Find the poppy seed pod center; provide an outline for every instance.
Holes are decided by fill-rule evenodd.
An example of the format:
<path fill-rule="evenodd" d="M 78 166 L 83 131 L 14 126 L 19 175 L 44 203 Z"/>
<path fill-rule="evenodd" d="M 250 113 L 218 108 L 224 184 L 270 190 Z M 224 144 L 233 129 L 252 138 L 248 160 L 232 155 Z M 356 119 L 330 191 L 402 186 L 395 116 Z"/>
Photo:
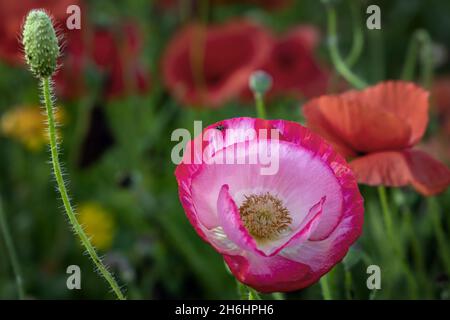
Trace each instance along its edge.
<path fill-rule="evenodd" d="M 245 199 L 239 210 L 244 226 L 255 239 L 260 241 L 271 240 L 275 239 L 279 234 L 286 230 L 291 223 L 292 219 L 286 207 L 284 206 L 282 201 L 269 193 L 259 195 L 253 194 L 244 197 Z"/>

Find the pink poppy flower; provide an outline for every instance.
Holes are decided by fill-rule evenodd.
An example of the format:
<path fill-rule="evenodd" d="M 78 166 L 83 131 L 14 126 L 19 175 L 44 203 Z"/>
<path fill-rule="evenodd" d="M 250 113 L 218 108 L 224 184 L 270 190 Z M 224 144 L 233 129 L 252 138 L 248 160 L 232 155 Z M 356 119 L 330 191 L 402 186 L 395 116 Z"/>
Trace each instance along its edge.
<path fill-rule="evenodd" d="M 363 202 L 355 179 L 344 159 L 331 148 L 322 138 L 296 123 L 282 120 L 265 120 L 249 118 L 237 118 L 222 121 L 206 128 L 203 136 L 198 137 L 188 144 L 183 160 L 175 172 L 179 187 L 180 200 L 189 220 L 201 238 L 213 246 L 224 258 L 231 271 L 239 281 L 261 292 L 290 291 L 301 289 L 314 283 L 344 257 L 349 247 L 361 234 L 363 219 Z M 270 152 L 268 146 L 275 141 L 278 146 L 278 170 L 269 176 L 261 174 L 263 165 L 245 160 L 253 156 Z M 235 164 L 220 164 L 219 158 L 230 152 L 236 156 Z M 256 133 L 251 140 L 235 133 L 254 128 Z M 278 138 L 272 133 L 263 135 L 260 129 L 277 130 Z M 188 161 L 192 157 L 194 165 Z"/>
<path fill-rule="evenodd" d="M 248 21 L 239 20 L 220 25 L 207 27 L 199 24 L 189 25 L 178 33 L 170 42 L 163 57 L 162 67 L 165 84 L 174 96 L 184 104 L 217 107 L 240 94 L 247 86 L 249 76 L 264 60 L 270 49 L 270 42 L 266 32 L 263 28 Z"/>

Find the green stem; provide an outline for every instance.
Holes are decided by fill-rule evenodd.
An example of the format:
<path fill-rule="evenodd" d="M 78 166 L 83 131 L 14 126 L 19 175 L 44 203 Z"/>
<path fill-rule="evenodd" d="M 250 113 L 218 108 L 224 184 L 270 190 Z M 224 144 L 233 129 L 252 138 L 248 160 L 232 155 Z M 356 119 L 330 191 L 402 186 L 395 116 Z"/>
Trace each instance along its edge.
<path fill-rule="evenodd" d="M 264 99 L 262 94 L 260 93 L 256 93 L 254 94 L 255 98 L 255 101 L 257 113 L 258 118 L 265 119 L 266 119 L 267 115 L 266 115 Z"/>
<path fill-rule="evenodd" d="M 336 12 L 333 6 L 327 2 L 325 4 L 327 15 L 328 43 L 328 45 L 332 61 L 337 71 L 349 82 L 356 88 L 361 89 L 367 86 L 367 83 L 352 72 L 345 62 L 343 60 L 339 52 L 338 45 L 336 21 Z"/>
<path fill-rule="evenodd" d="M 410 81 L 413 80 L 414 75 L 417 61 L 417 57 L 419 49 L 418 32 L 416 31 L 411 38 L 408 48 L 407 54 L 405 60 L 402 73 L 401 78 L 406 81 Z"/>
<path fill-rule="evenodd" d="M 281 292 L 276 292 L 272 293 L 272 296 L 274 300 L 283 300 L 285 299 L 285 295 Z"/>
<path fill-rule="evenodd" d="M 394 246 L 394 239 L 395 239 L 393 227 L 392 214 L 391 212 L 388 204 L 386 190 L 384 186 L 381 185 L 377 187 L 382 210 L 383 216 L 387 232 L 387 235 Z"/>
<path fill-rule="evenodd" d="M 68 194 L 63 177 L 58 153 L 58 149 L 56 127 L 56 122 L 54 117 L 53 104 L 51 98 L 51 88 L 49 78 L 42 78 L 42 87 L 47 115 L 48 121 L 48 127 L 50 144 L 51 156 L 54 174 L 62 201 L 70 223 L 76 235 L 80 238 L 81 242 L 84 247 L 102 276 L 104 277 L 119 300 L 124 300 L 125 298 L 120 289 L 119 286 L 111 274 L 103 264 L 97 253 L 91 243 L 88 237 L 79 223 L 76 218 L 75 213 L 70 202 Z"/>
<path fill-rule="evenodd" d="M 434 197 L 427 198 L 428 206 L 429 214 L 431 215 L 434 229 L 437 240 L 439 253 L 443 264 L 446 270 L 446 274 L 450 276 L 450 249 L 447 243 L 446 237 L 442 223 L 438 205 Z"/>
<path fill-rule="evenodd" d="M 12 268 L 14 273 L 18 292 L 19 299 L 25 299 L 25 292 L 23 284 L 22 272 L 18 260 L 15 248 L 9 229 L 3 209 L 2 201 L 0 197 L 0 229 L 3 235 L 6 247 L 7 253 L 10 259 Z"/>
<path fill-rule="evenodd" d="M 245 285 L 240 282 L 236 280 L 238 294 L 241 300 L 247 300 L 248 298 L 248 291 Z"/>
<path fill-rule="evenodd" d="M 433 59 L 432 46 L 432 42 L 430 37 L 428 33 L 424 29 L 422 32 L 422 43 L 421 66 L 421 82 L 423 87 L 428 90 L 430 89 L 432 84 L 434 64 Z"/>
<path fill-rule="evenodd" d="M 396 236 L 392 217 L 392 213 L 389 206 L 387 198 L 386 190 L 384 186 L 380 185 L 378 188 L 378 192 L 383 214 L 384 222 L 387 230 L 387 234 L 388 238 L 391 243 L 394 253 L 399 260 L 402 267 L 405 273 L 410 289 L 411 296 L 413 299 L 417 298 L 417 285 L 415 281 L 414 275 L 412 273 L 408 264 L 405 260 L 399 241 Z"/>
<path fill-rule="evenodd" d="M 325 275 L 320 278 L 320 282 L 322 293 L 324 300 L 333 300 L 329 283 L 328 274 Z"/>
<path fill-rule="evenodd" d="M 358 60 L 362 52 L 364 45 L 364 36 L 363 29 L 361 26 L 360 8 L 359 4 L 355 1 L 349 0 L 350 10 L 351 8 L 353 34 L 352 47 L 348 55 L 345 60 L 347 66 L 352 67 Z"/>
<path fill-rule="evenodd" d="M 426 278 L 426 268 L 424 262 L 424 257 L 421 246 L 420 242 L 415 233 L 412 218 L 412 214 L 409 208 L 405 206 L 403 213 L 403 223 L 407 230 L 407 236 L 411 242 L 412 254 L 414 260 L 415 268 L 417 272 L 419 278 L 422 284 L 425 289 L 424 292 L 427 297 L 432 298 L 432 290 L 430 281 Z"/>
<path fill-rule="evenodd" d="M 238 292 L 241 299 L 242 300 L 261 300 L 261 298 L 257 291 L 253 289 L 238 281 L 235 282 L 237 282 Z"/>
<path fill-rule="evenodd" d="M 248 298 L 248 300 L 261 300 L 261 298 L 258 292 L 255 290 L 251 288 L 248 288 L 249 293 Z"/>
<path fill-rule="evenodd" d="M 352 300 L 352 275 L 350 271 L 349 270 L 345 270 L 345 289 L 346 299 L 348 300 Z"/>
<path fill-rule="evenodd" d="M 429 89 L 431 85 L 433 73 L 433 61 L 431 43 L 431 39 L 427 31 L 423 30 L 417 30 L 413 35 L 410 41 L 407 54 L 403 68 L 402 75 L 402 79 L 408 81 L 413 80 L 416 68 L 417 62 L 417 58 L 420 57 L 421 67 L 421 80 L 422 84 L 425 88 Z"/>

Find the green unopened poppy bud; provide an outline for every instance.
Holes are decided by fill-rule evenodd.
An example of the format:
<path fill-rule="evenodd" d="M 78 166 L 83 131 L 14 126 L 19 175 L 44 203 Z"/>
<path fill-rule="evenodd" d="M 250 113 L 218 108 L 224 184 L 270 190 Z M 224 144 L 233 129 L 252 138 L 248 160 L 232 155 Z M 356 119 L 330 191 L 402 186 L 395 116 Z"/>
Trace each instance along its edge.
<path fill-rule="evenodd" d="M 264 95 L 272 86 L 272 78 L 267 72 L 260 70 L 259 70 L 252 73 L 249 80 L 249 86 L 253 93 L 255 94 L 259 94 Z"/>
<path fill-rule="evenodd" d="M 31 10 L 26 19 L 23 29 L 23 43 L 26 61 L 33 73 L 38 77 L 43 78 L 49 77 L 56 71 L 57 61 L 60 51 L 59 50 L 58 39 L 50 17 L 48 15 L 44 10 Z"/>

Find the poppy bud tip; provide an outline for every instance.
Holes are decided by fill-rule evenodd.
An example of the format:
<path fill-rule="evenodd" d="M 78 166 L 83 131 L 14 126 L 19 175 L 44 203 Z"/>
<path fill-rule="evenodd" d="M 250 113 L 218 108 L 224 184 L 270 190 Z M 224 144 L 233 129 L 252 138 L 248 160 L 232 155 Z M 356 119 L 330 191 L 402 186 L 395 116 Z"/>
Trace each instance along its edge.
<path fill-rule="evenodd" d="M 42 9 L 36 9 L 29 12 L 26 18 L 23 28 L 22 41 L 24 49 L 26 61 L 30 68 L 33 74 L 40 78 L 44 78 L 52 76 L 56 69 L 58 59 L 60 52 L 57 35 L 53 25 L 51 17 Z"/>
<path fill-rule="evenodd" d="M 254 94 L 259 94 L 263 95 L 272 88 L 272 79 L 271 75 L 266 72 L 262 70 L 257 70 L 250 75 L 249 82 L 249 86 L 251 90 Z"/>

